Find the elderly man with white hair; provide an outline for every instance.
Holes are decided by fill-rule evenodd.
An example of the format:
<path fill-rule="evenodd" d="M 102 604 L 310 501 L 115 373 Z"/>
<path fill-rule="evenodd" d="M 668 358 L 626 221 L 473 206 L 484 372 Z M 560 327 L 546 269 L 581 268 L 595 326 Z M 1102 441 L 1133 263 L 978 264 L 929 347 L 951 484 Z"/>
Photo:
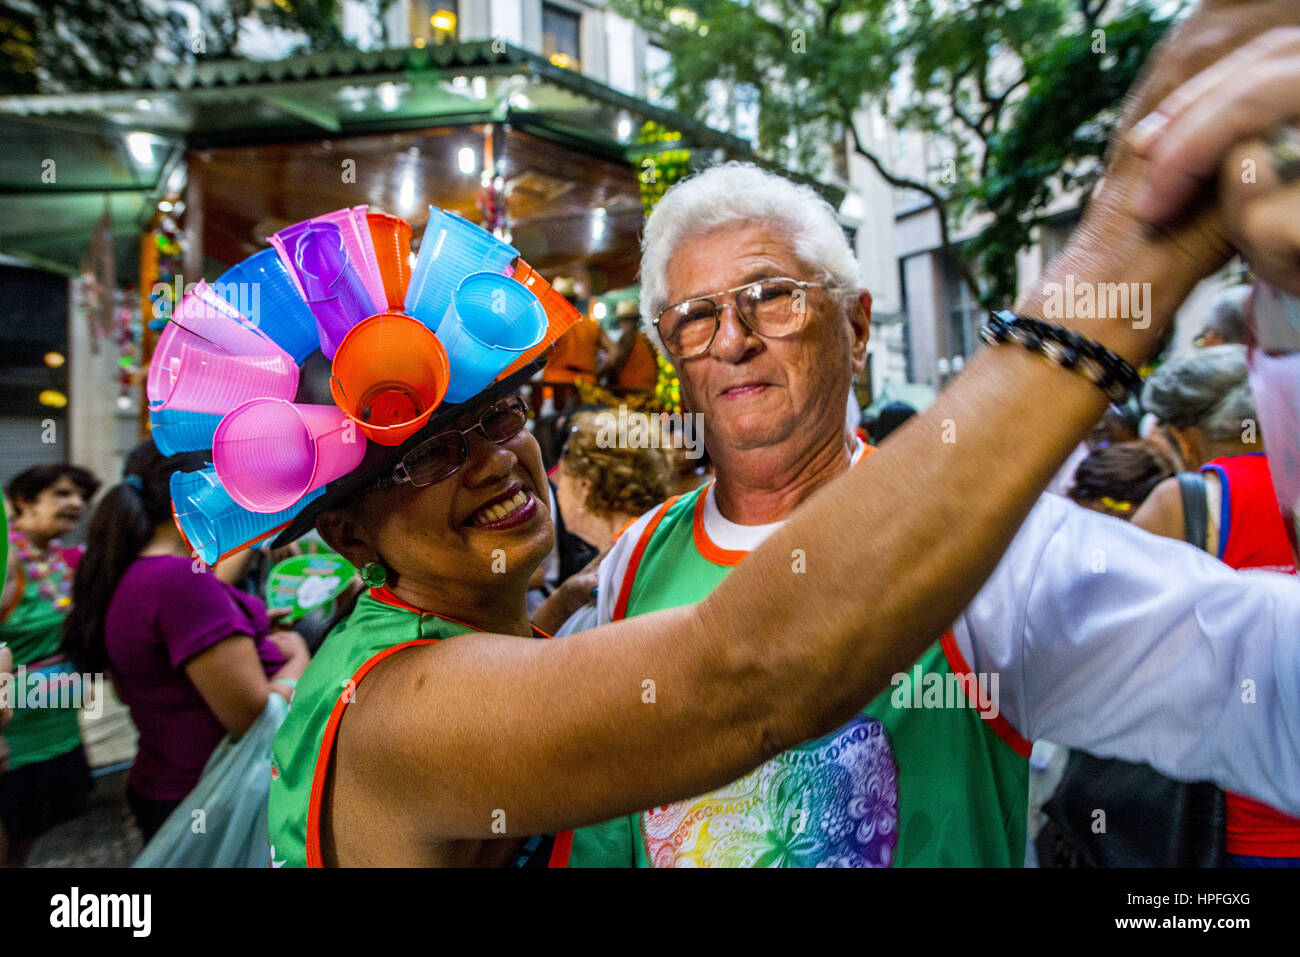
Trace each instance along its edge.
<path fill-rule="evenodd" d="M 1273 675 L 1269 647 L 1243 640 L 1249 628 L 1295 602 L 1290 582 L 1269 581 L 1244 605 L 1231 575 L 1194 548 L 1152 537 L 1048 495 L 1034 507 L 996 571 L 953 627 L 848 723 L 825 737 L 783 752 L 740 779 L 707 795 L 651 809 L 626 820 L 627 854 L 636 866 L 1015 866 L 1024 862 L 1029 742 L 1040 737 L 1153 766 L 1184 779 L 1213 778 L 1294 810 L 1300 808 L 1297 745 L 1286 732 L 1261 737 L 1259 726 L 1300 728 L 1300 717 L 1275 700 L 1268 715 L 1241 710 L 1236 691 L 1242 673 L 1268 683 L 1273 694 L 1300 696 L 1300 675 Z M 859 285 L 854 257 L 829 205 L 809 189 L 752 166 L 728 163 L 671 188 L 648 221 L 643 245 L 642 305 L 679 374 L 685 407 L 701 414 L 717 481 L 662 504 L 625 530 L 600 568 L 597 615 L 601 623 L 700 601 L 813 494 L 871 453 L 845 425 L 843 412 L 852 374 L 864 364 L 872 298 Z M 791 549 L 790 573 L 818 575 L 817 557 Z M 844 535 L 871 535 L 873 530 L 845 524 Z M 930 543 L 917 543 L 917 562 L 925 564 Z M 1189 595 L 1202 603 L 1189 616 Z"/>

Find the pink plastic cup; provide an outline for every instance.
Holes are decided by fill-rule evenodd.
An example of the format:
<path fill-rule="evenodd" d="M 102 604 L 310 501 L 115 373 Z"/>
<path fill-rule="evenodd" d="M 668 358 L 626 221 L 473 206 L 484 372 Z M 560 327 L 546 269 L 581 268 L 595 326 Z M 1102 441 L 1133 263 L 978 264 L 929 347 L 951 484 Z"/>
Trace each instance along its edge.
<path fill-rule="evenodd" d="M 223 418 L 212 441 L 214 468 L 225 490 L 237 504 L 256 513 L 275 513 L 291 507 L 305 495 L 354 470 L 363 459 L 367 442 L 354 423 L 335 406 L 294 404 L 280 399 L 255 399 L 239 406 Z"/>
<path fill-rule="evenodd" d="M 151 361 L 146 383 L 151 410 L 178 409 L 194 412 L 223 413 L 250 399 L 261 397 L 291 399 L 297 391 L 299 370 L 291 355 L 246 320 L 202 281 L 181 301 L 161 335 Z"/>

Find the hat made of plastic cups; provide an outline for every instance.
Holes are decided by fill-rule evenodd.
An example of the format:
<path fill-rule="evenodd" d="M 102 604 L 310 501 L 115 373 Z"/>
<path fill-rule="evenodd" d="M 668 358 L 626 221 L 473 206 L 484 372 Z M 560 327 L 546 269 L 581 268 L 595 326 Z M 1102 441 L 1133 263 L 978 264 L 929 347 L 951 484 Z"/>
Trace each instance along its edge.
<path fill-rule="evenodd" d="M 321 350 L 327 357 L 332 359 L 341 341 L 351 328 L 375 312 L 369 294 L 348 255 L 342 234 L 335 223 L 308 223 L 288 240 L 294 268 L 305 299 L 316 320 Z"/>
<path fill-rule="evenodd" d="M 575 307 L 521 258 L 516 261 L 512 278 L 529 289 L 540 302 L 547 316 L 547 328 L 541 343 L 524 353 L 499 375 L 498 379 L 511 375 L 539 356 L 580 320 L 581 315 Z"/>
<path fill-rule="evenodd" d="M 463 402 L 478 393 L 521 356 L 541 343 L 547 331 L 547 316 L 541 304 L 529 290 L 512 278 L 491 272 L 478 272 L 468 276 L 458 285 L 440 328 L 439 337 L 446 349 L 451 367 L 451 383 L 446 395 L 448 402 Z"/>
<path fill-rule="evenodd" d="M 150 362 L 146 385 L 151 410 L 172 408 L 194 412 L 223 413 L 246 400 L 258 397 L 292 398 L 298 389 L 299 369 L 292 356 L 246 320 L 201 280 L 193 292 L 185 296 L 162 332 Z"/>
<path fill-rule="evenodd" d="M 324 486 L 305 495 L 290 508 L 274 513 L 257 513 L 241 507 L 223 487 L 214 469 L 210 467 L 196 472 L 177 472 L 172 475 L 170 485 L 174 517 L 178 528 L 193 553 L 208 565 L 212 565 L 231 554 L 271 536 L 283 528 L 310 502 L 325 492 Z"/>
<path fill-rule="evenodd" d="M 162 455 L 171 456 L 185 452 L 211 449 L 215 432 L 222 419 L 221 414 L 193 412 L 179 409 L 157 409 L 150 412 L 150 436 Z"/>
<path fill-rule="evenodd" d="M 352 329 L 344 339 L 334 357 L 330 382 L 331 395 L 339 409 L 360 428 L 365 437 L 383 446 L 397 446 L 423 427 L 436 407 L 443 401 L 452 375 L 448 355 L 441 342 L 424 324 L 404 314 L 387 312 L 369 318 Z"/>
<path fill-rule="evenodd" d="M 482 271 L 502 274 L 518 256 L 517 250 L 484 229 L 453 213 L 430 206 L 430 214 L 417 255 L 417 260 L 404 301 L 404 312 L 438 332 L 456 289 L 469 274 Z"/>
<path fill-rule="evenodd" d="M 379 307 L 399 312 L 404 309 L 405 296 L 410 280 L 410 244 L 412 229 L 409 223 L 398 217 L 383 213 L 369 212 L 366 216 L 373 245 L 377 265 L 382 282 L 387 305 Z"/>
<path fill-rule="evenodd" d="M 228 495 L 241 507 L 257 513 L 273 513 L 289 508 L 306 494 L 353 471 L 365 456 L 366 442 L 354 423 L 335 406 L 296 404 L 278 399 L 254 399 L 239 406 L 223 418 L 213 437 L 212 449 L 214 469 Z"/>
<path fill-rule="evenodd" d="M 225 272 L 212 286 L 214 292 L 238 309 L 250 322 L 283 348 L 299 363 L 319 347 L 319 335 L 315 316 L 304 300 L 294 280 L 275 249 L 265 249 L 249 257 Z"/>

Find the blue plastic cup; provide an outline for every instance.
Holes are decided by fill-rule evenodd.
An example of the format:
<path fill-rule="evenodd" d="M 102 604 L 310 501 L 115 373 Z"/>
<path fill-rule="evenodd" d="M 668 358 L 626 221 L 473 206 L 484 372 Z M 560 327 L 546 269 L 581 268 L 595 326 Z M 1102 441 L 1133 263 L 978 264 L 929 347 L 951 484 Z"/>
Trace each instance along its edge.
<path fill-rule="evenodd" d="M 185 410 L 168 408 L 150 411 L 151 436 L 159 451 L 166 457 L 184 452 L 210 449 L 215 431 L 223 418 L 222 414 L 195 412 Z"/>
<path fill-rule="evenodd" d="M 405 312 L 437 333 L 451 303 L 453 295 L 461 283 L 470 274 L 481 271 L 503 274 L 519 254 L 514 248 L 482 228 L 455 214 L 430 206 L 430 215 L 417 254 L 417 261 L 405 296 Z"/>
<path fill-rule="evenodd" d="M 212 286 L 213 291 L 239 310 L 251 323 L 288 352 L 299 363 L 320 346 L 315 316 L 298 291 L 290 274 L 274 248 L 268 248 L 257 253 L 229 269 Z"/>
<path fill-rule="evenodd" d="M 457 287 L 437 334 L 446 349 L 451 370 L 449 386 L 443 401 L 463 402 L 482 390 L 523 353 L 539 344 L 544 336 L 548 325 L 546 313 L 538 299 L 523 285 L 506 276 L 490 272 L 479 272 L 468 275 Z"/>
<path fill-rule="evenodd" d="M 212 466 L 199 471 L 173 473 L 170 482 L 171 496 L 177 522 L 186 541 L 197 556 L 207 565 L 214 565 L 223 558 L 274 534 L 283 528 L 309 503 L 325 493 L 325 486 L 310 492 L 289 508 L 275 513 L 256 513 L 240 507 L 223 488 Z"/>

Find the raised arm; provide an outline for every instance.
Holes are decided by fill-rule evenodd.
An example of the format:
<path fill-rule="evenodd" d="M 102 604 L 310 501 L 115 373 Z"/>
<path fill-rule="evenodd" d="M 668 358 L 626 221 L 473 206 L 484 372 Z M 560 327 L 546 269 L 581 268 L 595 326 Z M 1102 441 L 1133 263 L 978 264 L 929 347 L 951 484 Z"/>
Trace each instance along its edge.
<path fill-rule="evenodd" d="M 704 791 L 732 779 L 780 750 L 835 728 L 884 687 L 955 620 L 993 568 L 1041 490 L 1104 409 L 1105 400 L 1094 385 L 1012 345 L 983 350 L 926 413 L 911 420 L 882 450 L 817 493 L 699 605 L 635 618 L 551 643 L 472 634 L 411 651 L 402 668 L 381 664 L 357 691 L 358 712 L 342 725 L 338 756 L 366 786 L 398 800 L 427 825 L 429 839 L 493 837 L 494 810 L 504 810 L 514 836 L 591 822 Z M 1105 182 L 1073 240 L 1018 311 L 1043 318 L 1053 282 L 1138 283 L 1151 292 L 1143 316 L 1058 319 L 1138 364 L 1196 281 L 1222 264 L 1228 253 L 1220 216 L 1212 210 L 1158 234 L 1141 228 L 1128 208 L 1143 162 L 1120 144 Z M 1221 4 L 1208 9 L 1212 28 L 1167 44 L 1129 115 L 1140 115 L 1179 81 L 1284 13 L 1296 17 L 1294 3 L 1236 4 L 1237 15 L 1223 18 Z M 401 708 L 366 708 L 366 701 L 403 701 Z"/>

